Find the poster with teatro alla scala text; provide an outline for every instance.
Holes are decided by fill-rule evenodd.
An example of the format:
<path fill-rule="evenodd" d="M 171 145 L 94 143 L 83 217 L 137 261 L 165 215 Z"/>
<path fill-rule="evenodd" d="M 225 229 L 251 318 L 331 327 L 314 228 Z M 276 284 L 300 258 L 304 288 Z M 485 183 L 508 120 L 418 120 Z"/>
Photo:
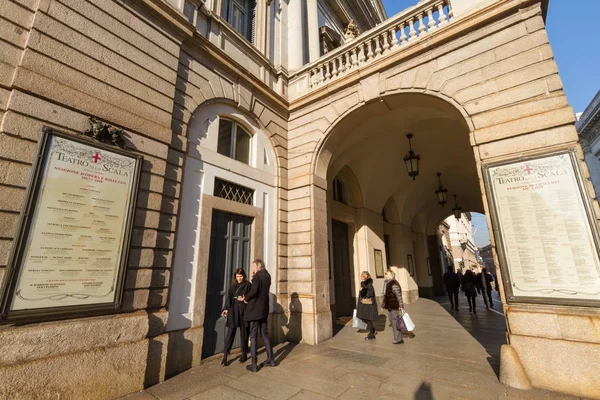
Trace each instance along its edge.
<path fill-rule="evenodd" d="M 506 270 L 510 281 L 509 298 L 537 298 L 552 303 L 558 300 L 569 300 L 581 302 L 600 300 L 600 262 L 592 228 L 574 165 L 574 159 L 570 152 L 566 152 L 488 168 L 487 175 L 500 231 Z"/>
<path fill-rule="evenodd" d="M 70 306 L 82 306 L 115 302 L 120 291 L 118 287 L 120 275 L 124 266 L 123 253 L 128 245 L 128 227 L 134 199 L 134 189 L 137 183 L 139 157 L 126 155 L 121 151 L 113 151 L 89 141 L 73 140 L 63 135 L 48 134 L 39 171 L 36 192 L 27 231 L 22 240 L 23 250 L 18 258 L 14 285 L 8 311 L 32 310 Z"/>

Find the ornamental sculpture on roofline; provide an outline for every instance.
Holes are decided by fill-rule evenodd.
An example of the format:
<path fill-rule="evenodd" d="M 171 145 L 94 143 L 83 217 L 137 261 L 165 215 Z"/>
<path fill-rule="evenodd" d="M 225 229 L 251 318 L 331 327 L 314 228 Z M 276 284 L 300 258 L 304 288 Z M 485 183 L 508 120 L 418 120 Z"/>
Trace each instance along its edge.
<path fill-rule="evenodd" d="M 352 40 L 357 37 L 360 33 L 357 25 L 355 24 L 353 19 L 350 19 L 350 20 L 344 32 L 344 38 L 347 40 Z"/>

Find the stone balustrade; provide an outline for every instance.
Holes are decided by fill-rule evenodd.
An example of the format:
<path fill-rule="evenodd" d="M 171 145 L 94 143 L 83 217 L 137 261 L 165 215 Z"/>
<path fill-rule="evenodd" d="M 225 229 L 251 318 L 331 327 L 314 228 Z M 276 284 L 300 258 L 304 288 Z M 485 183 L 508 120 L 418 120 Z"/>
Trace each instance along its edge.
<path fill-rule="evenodd" d="M 440 28 L 453 20 L 453 12 L 449 0 L 425 0 L 410 8 L 394 16 L 378 26 L 362 34 L 338 48 L 326 54 L 313 63 L 307 65 L 290 76 L 289 89 L 289 98 L 294 99 L 299 97 L 340 78 L 377 59 L 402 49 L 416 42 Z"/>

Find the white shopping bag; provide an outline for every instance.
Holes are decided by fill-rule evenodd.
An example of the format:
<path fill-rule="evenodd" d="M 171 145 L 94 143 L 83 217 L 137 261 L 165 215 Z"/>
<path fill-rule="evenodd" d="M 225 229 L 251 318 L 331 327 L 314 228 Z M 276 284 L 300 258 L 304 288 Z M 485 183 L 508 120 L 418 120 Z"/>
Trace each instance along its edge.
<path fill-rule="evenodd" d="M 352 326 L 353 328 L 357 328 L 361 330 L 366 330 L 367 328 L 367 324 L 362 321 L 361 319 L 357 318 L 357 311 L 358 310 L 354 309 L 353 316 L 353 321 Z"/>
<path fill-rule="evenodd" d="M 401 317 L 402 317 L 408 331 L 410 332 L 414 330 L 415 326 L 415 325 L 410 317 L 406 311 L 403 311 Z"/>

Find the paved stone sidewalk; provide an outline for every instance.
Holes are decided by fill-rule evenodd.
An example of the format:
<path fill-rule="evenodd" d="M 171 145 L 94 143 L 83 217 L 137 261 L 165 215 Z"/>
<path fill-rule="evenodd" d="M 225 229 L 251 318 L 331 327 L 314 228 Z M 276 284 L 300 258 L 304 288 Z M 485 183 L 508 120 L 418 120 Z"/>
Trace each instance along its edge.
<path fill-rule="evenodd" d="M 350 326 L 343 326 L 333 339 L 314 347 L 305 345 L 283 344 L 275 348 L 278 367 L 262 369 L 259 373 L 251 374 L 235 358 L 229 367 L 221 367 L 218 360 L 210 361 L 144 391 L 122 398 L 128 400 L 207 400 L 267 399 L 271 400 L 370 399 L 408 399 L 423 400 L 464 399 L 514 399 L 533 400 L 576 399 L 568 396 L 537 390 L 521 391 L 505 387 L 498 382 L 497 375 L 500 345 L 504 343 L 505 322 L 501 312 L 488 310 L 481 304 L 477 316 L 470 314 L 462 297 L 463 304 L 458 312 L 449 311 L 449 305 L 442 300 L 421 299 L 416 304 L 408 305 L 407 309 L 416 325 L 414 338 L 405 338 L 404 345 L 393 345 L 391 327 L 381 322 L 377 339 L 366 342 L 363 334 Z M 265 357 L 262 353 L 258 362 L 264 361 Z"/>

